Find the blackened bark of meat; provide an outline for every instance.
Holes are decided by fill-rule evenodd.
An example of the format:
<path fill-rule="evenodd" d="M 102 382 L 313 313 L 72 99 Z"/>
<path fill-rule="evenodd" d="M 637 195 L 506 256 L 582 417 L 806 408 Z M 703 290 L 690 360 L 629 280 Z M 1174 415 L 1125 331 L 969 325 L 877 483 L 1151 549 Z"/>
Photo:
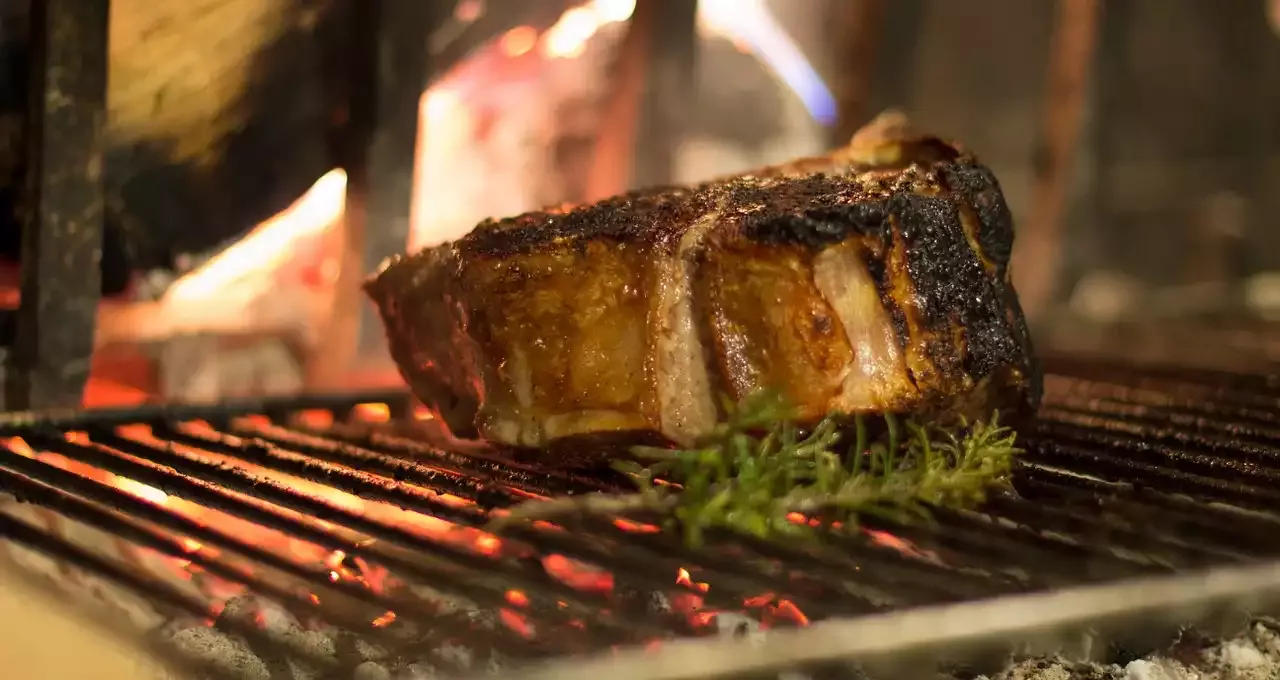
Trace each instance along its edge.
<path fill-rule="evenodd" d="M 489 220 L 480 224 L 459 246 L 466 254 L 484 257 L 500 257 L 531 252 L 550 244 L 564 240 L 614 239 L 620 241 L 630 241 L 643 237 L 659 237 L 664 228 L 672 229 L 690 223 L 711 207 L 691 196 L 687 189 L 673 188 L 655 188 L 622 195 L 564 213 L 538 211 L 500 220 Z M 651 230 L 648 225 L 664 225 Z"/>
<path fill-rule="evenodd" d="M 649 189 L 568 210 L 552 209 L 484 223 L 458 241 L 394 262 L 367 285 L 384 314 L 397 362 L 419 395 L 436 392 L 435 376 L 414 376 L 455 367 L 445 381 L 458 391 L 472 389 L 483 404 L 476 422 L 483 434 L 509 444 L 537 446 L 576 434 L 652 428 L 666 435 L 690 440 L 712 426 L 716 394 L 742 394 L 745 388 L 787 389 L 786 379 L 760 372 L 760 379 L 784 384 L 756 384 L 757 366 L 747 366 L 726 344 L 770 343 L 784 328 L 761 318 L 757 304 L 790 304 L 789 292 L 757 299 L 770 281 L 808 291 L 794 300 L 825 300 L 852 331 L 875 334 L 876 372 L 840 376 L 837 393 L 804 392 L 806 412 L 892 410 L 941 416 L 987 417 L 994 408 L 1019 416 L 1038 406 L 1042 388 L 1025 324 L 1007 276 L 1013 230 L 1009 212 L 991 173 L 957 148 L 909 140 L 881 144 L 869 136 L 829 155 L 688 188 Z M 695 276 L 691 290 L 680 281 L 646 281 L 643 315 L 593 338 L 596 310 L 567 304 L 582 293 L 572 285 L 574 258 L 562 256 L 627 249 L 659 261 L 661 277 Z M 584 377 L 634 348 L 661 371 L 689 371 L 695 356 L 667 354 L 666 342 L 691 343 L 690 331 L 700 333 L 707 364 L 704 374 L 637 377 L 631 388 L 635 394 L 659 394 L 661 413 L 640 407 L 618 412 L 614 394 L 567 399 L 561 404 L 529 407 L 547 400 L 530 392 L 535 377 L 551 391 L 565 389 L 557 380 L 580 362 Z M 528 375 L 524 362 L 508 373 L 481 371 L 544 341 L 539 328 L 563 322 L 537 314 L 493 336 L 502 308 L 519 309 L 542 282 L 517 282 L 524 258 L 504 258 L 542 253 L 554 257 L 529 261 L 558 275 L 544 293 L 564 299 L 580 334 L 537 361 L 544 376 Z M 701 286 L 736 283 L 713 277 L 761 277 L 727 298 Z M 767 362 L 805 361 L 793 344 L 768 345 Z M 882 382 L 886 389 L 863 396 L 850 377 Z M 812 316 L 789 319 L 796 332 L 827 313 L 814 307 Z M 663 334 L 647 345 L 633 343 L 640 328 Z M 484 400 L 489 380 L 498 393 L 524 401 Z M 768 266 L 771 255 L 785 259 L 786 273 Z M 882 309 L 863 297 L 873 284 Z M 674 294 L 695 309 L 668 307 Z M 547 360 L 564 362 L 559 371 L 545 371 Z M 856 269 L 858 258 L 866 266 L 867 280 Z M 629 284 L 592 280 L 606 288 Z M 654 327 L 655 312 L 669 320 Z M 627 376 L 609 375 L 610 387 Z"/>
<path fill-rule="evenodd" d="M 798 214 L 788 213 L 777 214 L 770 211 L 749 217 L 743 226 L 744 233 L 749 239 L 769 245 L 801 244 L 811 248 L 818 249 L 841 242 L 854 235 L 877 235 L 886 230 L 885 220 L 887 213 L 885 202 L 878 200 L 847 205 L 819 206 L 807 209 Z M 817 185 L 833 190 L 839 189 L 839 184 L 832 184 L 832 178 L 822 178 L 810 179 L 810 186 Z"/>
<path fill-rule="evenodd" d="M 1006 313 L 1009 295 L 1002 281 L 992 279 L 985 271 L 978 255 L 970 246 L 962 228 L 957 204 L 946 199 L 914 194 L 900 194 L 892 200 L 892 210 L 906 244 L 907 270 L 922 317 L 920 321 L 929 332 L 928 349 L 930 357 L 944 380 L 961 377 L 966 373 L 976 381 L 986 378 L 1000 378 L 998 374 L 1011 366 L 1019 367 L 1034 384 L 1031 394 L 1039 395 L 1039 377 L 1021 341 L 1024 336 Z M 957 353 L 950 334 L 953 327 L 963 331 L 967 352 Z"/>
<path fill-rule="evenodd" d="M 1012 215 L 1005 201 L 998 182 L 993 173 L 986 167 L 972 163 L 960 163 L 946 168 L 942 175 L 946 185 L 953 191 L 964 197 L 965 202 L 975 211 L 979 224 L 977 237 L 984 254 L 997 267 L 997 277 L 1003 281 L 1011 257 L 1014 232 Z"/>
<path fill-rule="evenodd" d="M 1010 327 L 1014 333 L 1022 355 L 1026 357 L 1027 371 L 1026 379 L 1027 391 L 1027 415 L 1033 414 L 1040 404 L 1043 396 L 1043 369 L 1037 357 L 1027 320 L 1013 286 L 1006 278 L 999 283 L 1006 311 L 1006 318 Z"/>

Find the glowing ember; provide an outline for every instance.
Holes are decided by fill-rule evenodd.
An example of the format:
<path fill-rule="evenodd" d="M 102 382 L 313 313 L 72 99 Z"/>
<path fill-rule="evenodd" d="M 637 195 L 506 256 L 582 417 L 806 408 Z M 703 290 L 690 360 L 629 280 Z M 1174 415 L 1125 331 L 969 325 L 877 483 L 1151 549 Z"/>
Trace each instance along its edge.
<path fill-rule="evenodd" d="M 863 533 L 869 537 L 876 544 L 897 550 L 909 556 L 933 561 L 937 561 L 938 557 L 935 553 L 920 548 L 911 542 L 886 532 L 867 529 L 863 529 Z"/>
<path fill-rule="evenodd" d="M 606 596 L 610 602 L 629 595 L 616 589 L 615 576 L 601 568 L 556 554 L 538 556 L 518 541 L 509 542 L 491 534 L 381 502 L 361 498 L 325 485 L 264 468 L 208 450 L 157 439 L 147 426 L 133 425 L 116 430 L 125 440 L 163 447 L 174 458 L 203 461 L 251 473 L 264 484 L 294 490 L 336 509 L 358 514 L 361 518 L 497 559 L 538 557 L 547 574 L 578 591 Z M 357 585 L 379 595 L 407 593 L 385 568 L 369 562 L 360 553 L 374 541 L 313 517 L 308 517 L 251 497 L 235 494 L 239 499 L 288 516 L 291 520 L 339 535 L 350 534 L 353 550 L 336 550 L 311 544 L 280 532 L 193 503 L 129 479 L 113 475 L 62 456 L 32 449 L 22 439 L 12 438 L 3 442 L 12 451 L 48 462 L 70 472 L 108 484 L 144 502 L 163 507 L 218 532 L 228 534 L 279 556 L 334 584 Z M 771 591 L 743 599 L 739 606 L 725 609 L 706 606 L 714 583 L 697 579 L 691 568 L 679 568 L 670 581 L 677 588 L 664 594 L 666 605 L 697 629 L 722 629 L 736 625 L 737 617 L 745 617 L 762 630 L 777 625 L 806 625 L 810 620 L 794 603 Z M 245 592 L 243 587 L 210 576 L 195 562 L 216 557 L 237 565 L 236 556 L 224 554 L 190 538 L 177 537 L 180 546 L 192 559 L 138 560 L 138 569 L 153 569 L 156 564 L 200 590 L 214 603 L 209 616 L 217 618 L 224 602 Z M 271 447 L 267 440 L 249 440 L 240 434 L 257 431 L 272 441 L 288 436 L 305 439 L 309 434 L 283 429 L 262 416 L 236 419 L 230 426 L 235 435 L 215 430 L 207 423 L 195 421 L 173 425 L 183 435 L 231 446 Z M 536 638 L 538 631 L 526 616 L 531 610 L 531 594 L 512 588 L 504 592 L 505 605 L 495 612 L 502 626 L 525 638 Z M 401 483 L 399 487 L 446 501 L 451 507 L 478 509 L 468 500 Z M 386 628 L 397 623 L 397 611 L 388 610 L 367 619 L 371 628 Z M 296 595 L 316 605 L 338 606 L 338 599 L 303 590 Z M 624 533 L 650 533 L 659 529 L 650 525 L 620 520 L 615 523 Z M 73 433 L 67 438 L 78 445 L 100 447 L 84 433 Z M 305 458 L 283 447 L 269 450 L 272 456 Z M 564 622 L 566 626 L 585 630 L 589 624 L 577 616 Z M 539 522 L 543 530 L 561 532 L 563 528 Z M 122 549 L 147 554 L 143 549 L 124 545 Z M 312 465 L 329 465 L 325 460 L 309 459 Z M 144 459 L 133 459 L 141 465 L 156 466 Z M 559 601 L 558 606 L 566 610 L 570 605 Z M 366 404 L 374 414 L 380 410 Z"/>
<path fill-rule="evenodd" d="M 534 635 L 534 629 L 521 614 L 509 609 L 502 609 L 500 612 L 500 618 L 503 624 L 515 632 L 526 638 L 532 638 Z"/>
<path fill-rule="evenodd" d="M 607 572 L 560 555 L 551 555 L 543 558 L 542 563 L 544 567 L 549 574 L 574 588 L 585 591 L 607 592 L 612 590 L 614 586 L 613 575 Z"/>
<path fill-rule="evenodd" d="M 704 593 L 708 591 L 710 587 L 708 583 L 698 582 L 696 583 L 692 581 L 690 574 L 685 568 L 679 568 L 676 583 L 700 591 Z"/>
<path fill-rule="evenodd" d="M 358 404 L 355 409 L 357 417 L 368 422 L 386 422 L 390 420 L 390 409 L 386 404 L 374 403 Z"/>
<path fill-rule="evenodd" d="M 508 590 L 505 595 L 506 600 L 516 607 L 526 607 L 529 603 L 529 599 L 522 591 L 514 590 Z"/>

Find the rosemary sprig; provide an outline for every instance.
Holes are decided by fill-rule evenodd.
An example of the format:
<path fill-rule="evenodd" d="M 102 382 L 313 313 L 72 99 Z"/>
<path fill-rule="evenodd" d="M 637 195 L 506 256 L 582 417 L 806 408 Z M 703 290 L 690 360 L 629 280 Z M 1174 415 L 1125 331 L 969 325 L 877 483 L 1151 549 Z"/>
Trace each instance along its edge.
<path fill-rule="evenodd" d="M 630 494 L 593 494 L 521 504 L 495 523 L 495 530 L 514 521 L 553 520 L 577 513 L 615 515 L 644 511 L 661 513 L 668 528 L 681 530 L 689 546 L 702 544 L 707 529 L 721 528 L 763 537 L 801 537 L 813 529 L 788 517 L 795 512 L 830 523 L 856 526 L 859 517 L 876 514 L 904 518 L 926 516 L 928 506 L 964 507 L 983 501 L 989 487 L 1007 479 L 1017 448 L 1013 431 L 998 424 L 998 413 L 988 422 L 961 422 L 953 428 L 883 416 L 883 432 L 872 438 L 869 418 L 829 416 L 810 429 L 801 431 L 782 399 L 757 394 L 726 410 L 729 416 L 695 448 L 684 450 L 644 447 L 633 450 L 636 460 L 617 461 L 613 467 L 635 478 L 638 492 Z"/>

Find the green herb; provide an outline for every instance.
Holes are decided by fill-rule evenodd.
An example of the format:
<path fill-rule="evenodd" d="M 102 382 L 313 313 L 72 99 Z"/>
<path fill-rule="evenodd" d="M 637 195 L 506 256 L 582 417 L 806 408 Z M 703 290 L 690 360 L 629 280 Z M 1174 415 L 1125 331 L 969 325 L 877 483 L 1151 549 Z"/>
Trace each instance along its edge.
<path fill-rule="evenodd" d="M 729 417 L 693 449 L 679 450 L 646 447 L 633 450 L 637 460 L 617 461 L 613 467 L 635 478 L 639 491 L 631 494 L 594 494 L 523 503 L 495 523 L 497 528 L 514 521 L 554 520 L 578 513 L 615 515 L 646 511 L 660 513 L 669 528 L 681 530 L 688 545 L 700 546 L 708 529 L 726 529 L 762 537 L 792 537 L 806 535 L 812 528 L 789 517 L 793 512 L 831 524 L 856 525 L 859 517 L 878 514 L 904 518 L 927 516 L 928 506 L 965 507 L 982 501 L 991 486 L 1007 479 L 1017 449 L 1013 431 L 998 424 L 998 413 L 988 422 L 960 422 L 951 428 L 883 415 L 882 432 L 873 438 L 868 434 L 874 422 L 868 417 L 829 416 L 807 431 L 796 426 L 792 411 L 779 398 L 758 394 L 727 410 Z"/>

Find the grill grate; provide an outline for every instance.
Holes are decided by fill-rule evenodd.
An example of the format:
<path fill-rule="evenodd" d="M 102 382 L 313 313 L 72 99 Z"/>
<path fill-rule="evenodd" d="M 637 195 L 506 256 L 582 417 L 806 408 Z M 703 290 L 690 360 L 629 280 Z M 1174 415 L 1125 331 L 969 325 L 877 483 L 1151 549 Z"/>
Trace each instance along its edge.
<path fill-rule="evenodd" d="M 515 663 L 726 630 L 728 621 L 768 627 L 803 625 L 806 621 L 1279 557 L 1280 497 L 1280 379 L 1137 368 L 1066 359 L 1051 361 L 1045 408 L 1022 442 L 1029 448 L 1016 473 L 1016 493 L 992 498 L 982 512 L 938 510 L 930 526 L 874 520 L 857 536 L 830 536 L 803 548 L 738 537 L 712 536 L 705 549 L 688 551 L 673 537 L 644 529 L 644 516 L 620 520 L 588 519 L 564 530 L 544 524 L 509 530 L 500 540 L 482 531 L 492 511 L 528 497 L 608 490 L 620 480 L 541 466 L 519 454 L 472 446 L 431 444 L 411 417 L 410 400 L 402 394 L 371 394 L 198 407 L 0 416 L 0 488 L 29 504 L 0 505 L 0 536 L 144 595 L 173 616 L 211 618 L 241 588 L 266 597 L 314 626 L 329 626 L 384 650 L 387 657 L 421 659 L 446 672 L 468 671 L 479 657 Z M 254 623 L 220 619 L 247 639 L 278 646 L 309 667 L 340 674 L 343 658 L 270 634 Z M 93 527 L 108 535 L 112 551 L 68 539 L 58 522 Z M 460 645 L 470 651 L 466 661 L 451 651 Z M 164 555 L 157 564 L 138 555 Z"/>

